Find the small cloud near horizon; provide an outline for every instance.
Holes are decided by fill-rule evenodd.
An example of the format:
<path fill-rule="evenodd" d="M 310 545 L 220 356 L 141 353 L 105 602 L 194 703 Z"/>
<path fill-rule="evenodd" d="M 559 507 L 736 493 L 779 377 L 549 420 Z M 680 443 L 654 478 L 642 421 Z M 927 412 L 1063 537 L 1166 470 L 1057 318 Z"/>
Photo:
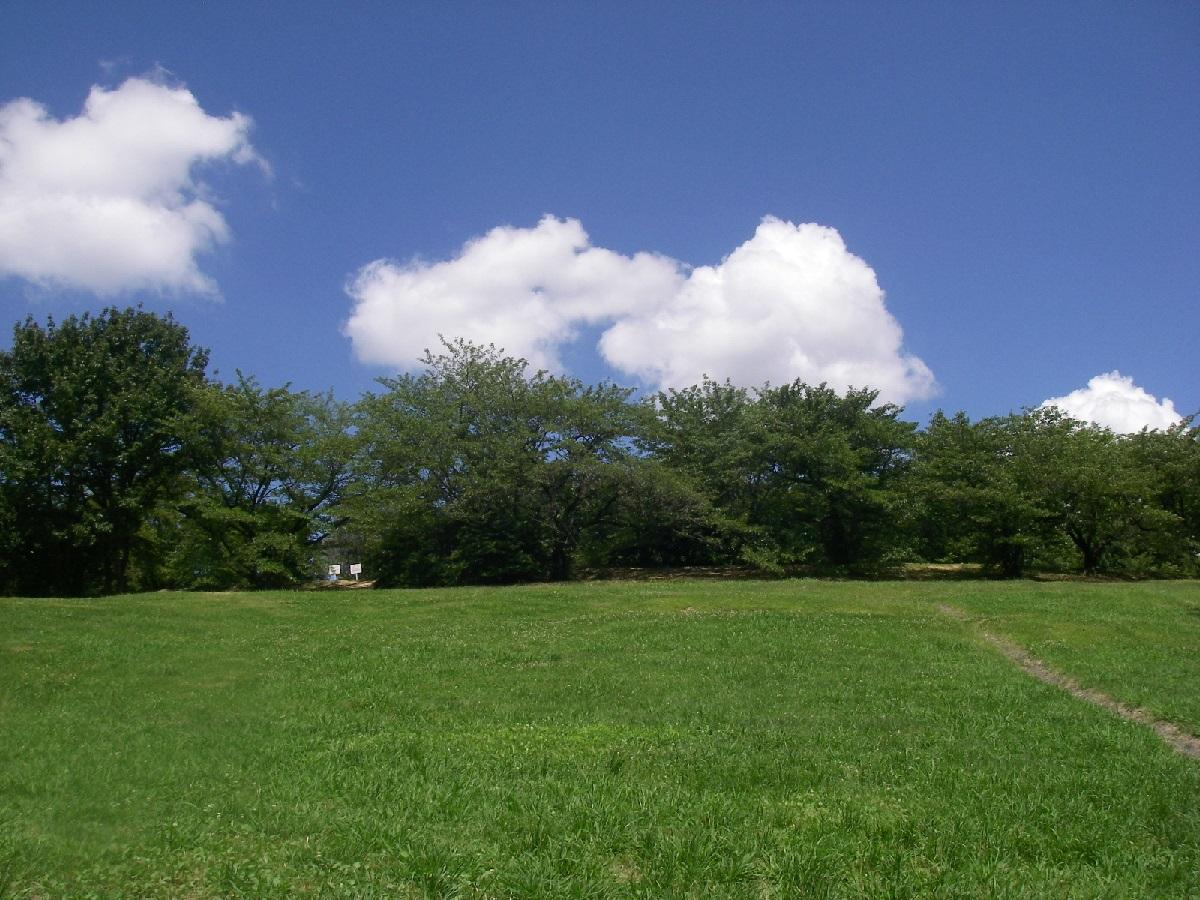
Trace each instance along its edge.
<path fill-rule="evenodd" d="M 1107 428 L 1115 433 L 1126 434 L 1139 432 L 1144 428 L 1155 430 L 1165 430 L 1179 423 L 1183 418 L 1176 410 L 1172 401 L 1165 397 L 1159 400 L 1134 383 L 1132 377 L 1124 376 L 1117 370 L 1092 377 L 1086 386 L 1061 397 L 1050 398 L 1042 403 L 1040 408 L 1056 407 L 1073 418 Z"/>

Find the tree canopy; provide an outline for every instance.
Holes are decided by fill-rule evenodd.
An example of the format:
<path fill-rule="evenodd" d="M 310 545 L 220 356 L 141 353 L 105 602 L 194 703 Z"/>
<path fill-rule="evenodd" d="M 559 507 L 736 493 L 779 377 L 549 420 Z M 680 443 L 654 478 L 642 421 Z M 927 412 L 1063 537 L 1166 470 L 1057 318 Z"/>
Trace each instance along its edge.
<path fill-rule="evenodd" d="M 0 352 L 0 591 L 27 594 L 85 594 L 165 587 L 209 588 L 289 586 L 313 579 L 328 562 L 361 561 L 379 584 L 420 585 L 554 580 L 612 566 L 740 565 L 766 572 L 881 573 L 908 561 L 980 563 L 987 574 L 1014 578 L 1037 569 L 1127 575 L 1195 576 L 1200 558 L 1200 431 L 1187 422 L 1169 430 L 1122 436 L 1045 409 L 981 419 L 936 413 L 922 430 L 868 388 L 843 392 L 799 382 L 750 389 L 713 381 L 637 399 L 631 389 L 538 371 L 496 349 L 454 340 L 426 355 L 421 371 L 380 379 L 380 389 L 351 403 L 238 375 L 230 384 L 206 376 L 207 355 L 175 320 L 138 309 L 108 309 L 97 315 L 17 324 L 10 349 Z"/>
<path fill-rule="evenodd" d="M 207 352 L 190 344 L 187 329 L 170 319 L 135 310 L 108 309 L 96 317 L 85 314 L 41 327 L 31 317 L 15 328 L 11 350 L 0 352 L 0 499 L 10 528 L 0 576 L 10 591 L 37 594 L 123 591 L 129 584 L 130 568 L 143 542 L 142 528 L 159 504 L 177 493 L 199 443 L 197 410 L 204 385 Z"/>

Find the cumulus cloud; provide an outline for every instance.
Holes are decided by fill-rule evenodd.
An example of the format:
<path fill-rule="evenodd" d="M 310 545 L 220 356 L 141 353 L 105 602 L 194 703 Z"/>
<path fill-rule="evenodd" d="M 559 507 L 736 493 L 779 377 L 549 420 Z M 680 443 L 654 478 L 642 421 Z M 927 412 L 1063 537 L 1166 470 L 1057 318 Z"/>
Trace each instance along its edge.
<path fill-rule="evenodd" d="M 402 265 L 381 259 L 364 267 L 347 288 L 356 305 L 345 329 L 361 360 L 408 368 L 417 363 L 425 349 L 438 347 L 438 335 L 494 344 L 540 368 L 560 369 L 558 350 L 576 336 L 578 326 L 620 316 L 677 292 L 683 279 L 675 261 L 642 252 L 630 258 L 590 244 L 580 222 L 546 217 L 533 229 L 498 227 L 465 245 L 455 260 L 433 263 L 415 261 Z"/>
<path fill-rule="evenodd" d="M 198 164 L 220 160 L 263 165 L 248 140 L 251 120 L 239 112 L 223 118 L 207 114 L 188 90 L 134 77 L 113 90 L 93 86 L 79 116 L 57 121 L 42 105 L 24 97 L 0 106 L 0 276 L 16 276 L 41 285 L 79 288 L 101 294 L 141 289 L 213 293 L 216 285 L 197 267 L 196 255 L 230 238 L 227 223 L 210 201 L 205 185 L 194 176 Z"/>
<path fill-rule="evenodd" d="M 539 367 L 560 368 L 559 353 L 584 324 L 606 326 L 597 345 L 602 356 L 614 367 L 655 387 L 681 387 L 696 383 L 705 375 L 745 385 L 789 382 L 797 378 L 840 388 L 869 386 L 879 389 L 883 400 L 902 402 L 932 393 L 933 376 L 921 360 L 902 351 L 902 330 L 888 311 L 872 268 L 848 251 L 837 230 L 813 224 L 797 225 L 768 216 L 749 239 L 717 265 L 693 268 L 664 256 L 641 252 L 629 257 L 591 244 L 579 221 L 546 216 L 535 228 L 499 227 L 466 244 L 455 259 L 432 263 L 418 260 L 403 264 L 381 259 L 362 268 L 347 289 L 355 305 L 345 328 L 361 360 L 407 368 L 416 364 L 426 347 L 436 347 L 438 334 L 495 344 Z"/>
<path fill-rule="evenodd" d="M 1131 377 L 1123 376 L 1116 370 L 1091 378 L 1087 386 L 1073 391 L 1065 396 L 1047 399 L 1040 407 L 1045 408 L 1056 407 L 1073 418 L 1105 427 L 1117 433 L 1136 433 L 1144 427 L 1154 430 L 1164 430 L 1180 422 L 1182 418 L 1170 399 L 1164 398 L 1160 401 L 1134 383 Z"/>

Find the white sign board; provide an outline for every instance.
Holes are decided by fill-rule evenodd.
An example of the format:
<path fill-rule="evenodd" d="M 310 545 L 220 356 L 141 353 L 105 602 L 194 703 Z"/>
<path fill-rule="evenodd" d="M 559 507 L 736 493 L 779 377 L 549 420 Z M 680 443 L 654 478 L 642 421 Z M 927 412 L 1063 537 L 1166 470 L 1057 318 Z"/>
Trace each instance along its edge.
<path fill-rule="evenodd" d="M 331 575 L 341 575 L 341 568 L 340 564 L 330 564 L 328 574 Z"/>
<path fill-rule="evenodd" d="M 356 576 L 361 573 L 362 569 L 362 564 L 351 564 L 349 568 L 349 573 Z"/>

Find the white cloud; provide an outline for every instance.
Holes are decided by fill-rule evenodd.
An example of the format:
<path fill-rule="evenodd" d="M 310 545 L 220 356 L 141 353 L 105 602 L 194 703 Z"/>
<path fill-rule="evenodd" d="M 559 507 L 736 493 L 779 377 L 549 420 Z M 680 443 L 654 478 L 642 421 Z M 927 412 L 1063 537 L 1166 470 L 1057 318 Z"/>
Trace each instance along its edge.
<path fill-rule="evenodd" d="M 578 324 L 599 322 L 674 293 L 683 279 L 674 261 L 647 253 L 628 257 L 591 245 L 579 222 L 546 216 L 534 229 L 499 227 L 466 244 L 455 260 L 433 263 L 415 261 L 403 266 L 383 259 L 363 267 L 347 289 L 356 304 L 345 329 L 361 360 L 408 368 L 416 364 L 426 348 L 438 348 L 438 335 L 494 344 L 540 368 L 560 369 L 558 349 L 573 338 Z"/>
<path fill-rule="evenodd" d="M 411 369 L 427 347 L 437 347 L 439 334 L 495 344 L 539 367 L 559 368 L 559 352 L 583 323 L 608 325 L 597 346 L 608 363 L 657 387 L 681 387 L 696 383 L 706 374 L 745 385 L 789 382 L 797 378 L 842 389 L 850 386 L 879 388 L 883 400 L 902 402 L 932 393 L 933 376 L 922 361 L 901 351 L 902 330 L 884 306 L 884 296 L 869 265 L 848 252 L 837 230 L 813 224 L 794 225 L 768 216 L 753 236 L 718 265 L 690 268 L 667 257 L 645 253 L 626 256 L 591 245 L 579 221 L 548 216 L 532 229 L 501 226 L 466 244 L 455 259 L 437 263 L 377 261 L 361 269 L 347 289 L 355 305 L 345 328 L 361 360 Z"/>
<path fill-rule="evenodd" d="M 94 85 L 79 116 L 56 121 L 41 104 L 22 98 L 0 106 L 0 276 L 16 276 L 38 284 L 79 288 L 101 294 L 140 289 L 215 292 L 215 285 L 197 267 L 195 255 L 229 239 L 228 225 L 206 196 L 206 186 L 193 176 L 196 165 L 217 160 L 262 164 L 247 139 L 252 120 L 238 112 L 224 118 L 207 115 L 189 91 L 134 77 L 111 91 Z"/>
<path fill-rule="evenodd" d="M 659 384 L 676 387 L 696 383 L 705 374 L 743 384 L 780 383 L 799 378 L 811 384 L 826 382 L 839 389 L 868 386 L 880 389 L 883 399 L 901 402 L 932 393 L 934 376 L 920 359 L 902 353 L 902 329 L 887 310 L 872 268 L 848 251 L 837 230 L 814 224 L 795 225 L 768 216 L 753 236 L 716 266 L 696 267 L 677 294 L 656 307 L 643 307 L 615 323 L 601 338 L 601 351 L 613 365 Z"/>
<path fill-rule="evenodd" d="M 1164 398 L 1160 401 L 1134 383 L 1131 377 L 1123 376 L 1116 370 L 1091 378 L 1086 388 L 1078 389 L 1062 397 L 1050 398 L 1043 402 L 1041 408 L 1056 407 L 1073 418 L 1105 427 L 1117 433 L 1135 433 L 1146 427 L 1155 430 L 1163 430 L 1176 424 L 1182 419 L 1170 399 Z"/>

